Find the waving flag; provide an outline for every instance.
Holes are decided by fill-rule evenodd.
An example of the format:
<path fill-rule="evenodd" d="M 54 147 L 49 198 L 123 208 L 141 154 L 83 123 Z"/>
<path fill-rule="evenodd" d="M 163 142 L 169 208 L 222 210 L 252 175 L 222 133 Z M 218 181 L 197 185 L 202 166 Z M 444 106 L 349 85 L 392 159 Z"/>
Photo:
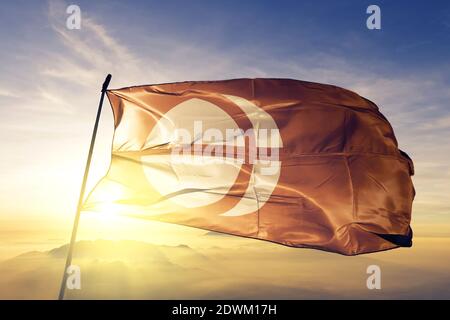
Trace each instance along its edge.
<path fill-rule="evenodd" d="M 308 247 L 352 255 L 411 245 L 412 233 L 410 223 L 414 189 L 411 179 L 413 164 L 410 158 L 399 149 L 391 126 L 375 104 L 350 91 L 335 86 L 285 79 L 238 79 L 222 81 L 188 82 L 139 86 L 106 91 L 114 113 L 115 129 L 110 170 L 89 195 L 83 206 L 84 211 L 107 211 L 111 213 L 178 224 L 235 235 L 260 239 L 295 247 Z"/>

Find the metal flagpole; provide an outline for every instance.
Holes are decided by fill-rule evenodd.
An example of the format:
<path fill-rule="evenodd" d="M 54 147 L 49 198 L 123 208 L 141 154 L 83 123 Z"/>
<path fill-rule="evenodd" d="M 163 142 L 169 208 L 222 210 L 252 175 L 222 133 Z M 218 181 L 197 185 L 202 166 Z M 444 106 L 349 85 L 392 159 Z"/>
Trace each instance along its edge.
<path fill-rule="evenodd" d="M 89 151 L 86 163 L 85 170 L 82 183 L 77 206 L 75 218 L 73 226 L 71 238 L 67 256 L 62 280 L 60 289 L 59 294 L 59 300 L 63 300 L 64 296 L 67 278 L 68 277 L 67 270 L 71 264 L 74 245 L 76 240 L 76 236 L 77 232 L 81 209 L 82 205 L 88 176 L 94 147 L 95 143 L 98 126 L 102 108 L 104 98 L 112 76 L 108 74 L 104 82 L 102 87 L 101 96 L 99 104 L 94 127 L 91 139 Z"/>

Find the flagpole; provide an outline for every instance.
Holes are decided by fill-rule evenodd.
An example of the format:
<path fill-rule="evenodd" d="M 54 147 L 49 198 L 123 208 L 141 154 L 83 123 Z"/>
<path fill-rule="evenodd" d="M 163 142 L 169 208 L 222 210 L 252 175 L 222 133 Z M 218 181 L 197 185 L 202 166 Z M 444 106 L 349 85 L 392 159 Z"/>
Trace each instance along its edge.
<path fill-rule="evenodd" d="M 67 270 L 71 264 L 74 245 L 76 240 L 76 236 L 79 222 L 80 214 L 85 192 L 87 180 L 90 168 L 91 161 L 97 133 L 99 121 L 102 109 L 103 101 L 112 76 L 108 74 L 102 86 L 101 95 L 91 139 L 89 151 L 86 163 L 85 170 L 81 187 L 77 206 L 75 218 L 73 226 L 71 238 L 68 251 L 64 270 L 58 298 L 59 300 L 63 300 L 64 296 L 67 278 L 68 277 Z"/>

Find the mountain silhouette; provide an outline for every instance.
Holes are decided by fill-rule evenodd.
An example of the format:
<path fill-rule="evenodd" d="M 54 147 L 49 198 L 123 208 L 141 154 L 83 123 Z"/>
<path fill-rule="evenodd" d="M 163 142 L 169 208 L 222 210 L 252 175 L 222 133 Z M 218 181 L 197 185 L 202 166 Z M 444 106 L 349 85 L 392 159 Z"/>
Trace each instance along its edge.
<path fill-rule="evenodd" d="M 224 247 L 219 244 L 230 244 L 227 240 L 216 242 L 206 241 L 206 247 L 192 247 L 186 244 L 171 246 L 128 240 L 115 241 L 109 240 L 80 241 L 75 244 L 73 264 L 79 266 L 81 271 L 81 290 L 67 290 L 65 299 L 279 299 L 307 299 L 311 298 L 332 299 L 361 298 L 373 299 L 386 298 L 417 298 L 450 297 L 450 277 L 444 260 L 442 265 L 432 263 L 432 257 L 441 254 L 448 246 L 437 247 L 429 246 L 426 239 L 411 249 L 401 249 L 388 252 L 352 257 L 347 257 L 321 251 L 291 248 L 260 241 L 244 241 L 238 246 L 234 241 L 232 246 Z M 57 297 L 68 247 L 64 245 L 48 251 L 31 251 L 0 263 L 0 299 L 53 299 Z M 369 265 L 379 265 L 382 271 L 382 290 L 368 290 L 366 286 L 367 275 L 366 270 Z"/>

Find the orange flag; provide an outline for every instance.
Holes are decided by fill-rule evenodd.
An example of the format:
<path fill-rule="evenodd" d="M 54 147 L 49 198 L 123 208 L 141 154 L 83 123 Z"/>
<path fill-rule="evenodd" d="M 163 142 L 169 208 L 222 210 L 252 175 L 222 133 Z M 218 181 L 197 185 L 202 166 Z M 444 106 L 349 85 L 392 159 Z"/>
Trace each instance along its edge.
<path fill-rule="evenodd" d="M 411 179 L 413 164 L 410 158 L 398 148 L 392 127 L 375 104 L 353 92 L 334 86 L 287 79 L 239 79 L 222 81 L 187 82 L 129 87 L 107 92 L 114 114 L 115 128 L 110 169 L 85 200 L 83 211 L 107 211 L 111 213 L 183 225 L 235 235 L 271 241 L 289 246 L 314 248 L 349 255 L 385 250 L 401 246 L 411 246 L 412 232 L 410 226 L 412 203 L 415 193 Z"/>

